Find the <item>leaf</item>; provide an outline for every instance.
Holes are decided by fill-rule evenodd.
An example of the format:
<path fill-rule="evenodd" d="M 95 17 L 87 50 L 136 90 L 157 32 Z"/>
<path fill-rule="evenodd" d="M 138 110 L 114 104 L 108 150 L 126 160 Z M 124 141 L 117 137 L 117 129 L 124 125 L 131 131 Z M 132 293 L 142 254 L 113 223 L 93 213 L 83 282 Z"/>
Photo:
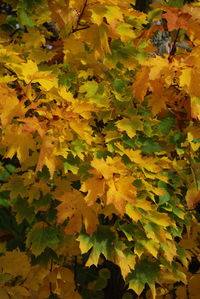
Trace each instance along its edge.
<path fill-rule="evenodd" d="M 31 248 L 33 254 L 37 256 L 42 253 L 45 249 L 47 247 L 51 248 L 52 249 L 56 249 L 60 240 L 59 239 L 58 235 L 58 231 L 52 227 L 50 227 L 46 226 L 44 222 L 40 222 L 35 224 L 30 232 L 28 233 L 26 242 L 26 246 L 30 248 Z"/>
<path fill-rule="evenodd" d="M 200 201 L 200 190 L 197 190 L 196 186 L 193 185 L 195 184 L 191 184 L 187 191 L 186 196 L 186 201 L 189 209 L 194 209 L 196 206 Z"/>
<path fill-rule="evenodd" d="M 16 219 L 18 223 L 21 223 L 25 218 L 28 222 L 32 222 L 35 216 L 34 212 L 34 208 L 28 204 L 27 200 L 23 198 L 18 197 L 14 205 L 14 209 L 16 213 Z"/>
<path fill-rule="evenodd" d="M 141 118 L 136 116 L 132 119 L 124 118 L 123 119 L 116 122 L 116 125 L 120 131 L 125 131 L 130 138 L 134 137 L 136 134 L 136 132 L 137 130 L 142 131 L 143 127 L 142 123 L 140 119 Z"/>
<path fill-rule="evenodd" d="M 171 223 L 170 218 L 164 213 L 160 213 L 156 211 L 152 211 L 148 213 L 150 214 L 146 217 L 146 218 L 150 220 L 152 222 L 158 225 L 166 227 L 170 225 Z"/>
<path fill-rule="evenodd" d="M 98 219 L 97 216 L 93 210 L 89 207 L 85 203 L 83 195 L 79 191 L 75 190 L 74 190 L 70 192 L 65 192 L 63 195 L 58 198 L 61 202 L 58 206 L 57 209 L 58 213 L 57 214 L 58 219 L 58 223 L 62 223 L 63 222 L 67 219 L 69 218 L 69 221 L 66 227 L 65 232 L 68 234 L 73 234 L 77 232 L 80 232 L 82 228 L 82 224 L 84 224 L 87 232 L 91 234 L 95 231 L 98 223 Z"/>
<path fill-rule="evenodd" d="M 9 299 L 9 296 L 7 292 L 6 293 L 6 289 L 5 291 L 2 287 L 0 290 L 0 295 L 2 299 Z"/>
<path fill-rule="evenodd" d="M 134 271 L 127 276 L 127 280 L 129 283 L 129 287 L 133 289 L 137 294 L 139 296 L 143 290 L 145 286 L 146 283 L 151 285 L 152 284 L 159 280 L 159 270 L 160 268 L 157 262 L 152 262 L 146 259 L 141 260 L 136 266 Z"/>
<path fill-rule="evenodd" d="M 20 162 L 23 162 L 28 160 L 30 154 L 29 149 L 35 150 L 35 142 L 31 135 L 27 133 L 23 132 L 23 128 L 24 127 L 13 124 L 14 125 L 8 125 L 5 130 L 4 133 L 4 141 L 8 149 L 4 157 L 11 158 L 16 154 Z M 14 143 L 13 140 L 13 134 L 15 137 Z"/>
<path fill-rule="evenodd" d="M 137 73 L 136 76 L 135 81 L 132 86 L 133 92 L 133 97 L 135 97 L 138 101 L 139 103 L 143 102 L 144 98 L 144 97 L 146 94 L 148 86 L 149 74 L 150 71 L 148 67 L 144 66 L 146 67 L 142 67 Z"/>
<path fill-rule="evenodd" d="M 43 282 L 46 276 L 47 277 L 49 273 L 49 270 L 39 265 L 34 265 L 36 266 L 32 266 L 27 276 L 25 282 L 24 280 L 23 286 L 29 290 L 30 291 L 37 292 L 41 286 L 41 282 Z"/>
<path fill-rule="evenodd" d="M 165 232 L 161 226 L 152 222 L 148 222 L 148 223 L 144 225 L 144 227 L 146 234 L 149 239 L 151 239 L 155 240 L 159 242 L 163 242 L 165 243 L 166 241 L 166 237 Z"/>
<path fill-rule="evenodd" d="M 89 97 L 93 96 L 97 93 L 98 87 L 98 85 L 96 81 L 87 81 L 89 82 L 85 82 L 80 88 L 79 91 L 83 93 L 86 92 L 86 96 Z"/>
<path fill-rule="evenodd" d="M 16 91 L 10 88 L 5 84 L 1 84 L 0 87 L 1 98 L 0 102 L 1 122 L 3 127 L 7 126 L 12 120 L 14 117 L 18 116 L 18 117 L 22 116 L 25 112 L 25 110 L 21 103 L 18 100 Z"/>
<path fill-rule="evenodd" d="M 43 166 L 45 165 L 48 167 L 51 177 L 53 176 L 55 170 L 56 164 L 56 158 L 53 154 L 54 147 L 55 147 L 54 143 L 54 139 L 53 136 L 47 135 L 43 137 L 43 139 L 40 151 L 39 159 L 37 164 L 36 171 L 41 171 Z"/>
<path fill-rule="evenodd" d="M 13 250 L 15 251 L 6 252 L 5 255 L 1 256 L 0 259 L 0 264 L 3 269 L 3 272 L 6 273 L 12 274 L 15 278 L 17 276 L 21 276 L 25 279 L 31 267 L 29 261 L 28 256 L 23 252 L 17 251 L 19 250 Z"/>
<path fill-rule="evenodd" d="M 81 191 L 86 192 L 87 192 L 87 194 L 85 198 L 85 200 L 89 206 L 95 203 L 97 199 L 102 197 L 105 191 L 105 180 L 104 180 L 99 176 L 95 177 L 93 177 L 88 179 L 84 181 L 81 187 Z"/>
<path fill-rule="evenodd" d="M 133 204 L 134 204 L 136 200 L 136 190 L 134 186 L 132 184 L 132 177 L 130 177 L 126 176 L 126 177 L 117 178 L 113 178 L 113 179 L 108 181 L 107 183 L 108 187 L 107 195 L 107 199 L 106 203 L 109 205 L 110 204 L 114 204 L 115 208 L 122 214 L 125 213 L 125 209 L 127 201 Z"/>
<path fill-rule="evenodd" d="M 182 8 L 183 6 L 183 0 L 171 0 L 169 1 L 168 1 L 167 5 L 173 7 Z"/>
<path fill-rule="evenodd" d="M 122 274 L 124 280 L 128 273 L 135 268 L 136 260 L 136 256 L 129 249 L 125 247 L 124 243 L 120 241 L 116 241 L 118 242 L 115 242 L 115 247 L 114 262 L 120 267 Z"/>
<path fill-rule="evenodd" d="M 92 246 L 92 250 L 86 264 L 88 266 L 94 265 L 98 265 L 99 258 L 102 253 L 104 255 L 106 259 L 110 259 L 112 255 L 113 246 L 113 242 L 115 238 L 115 236 L 113 232 L 109 230 L 110 229 L 105 226 L 99 226 L 97 231 L 89 238 L 83 234 L 79 236 L 78 240 L 80 243 L 80 248 L 82 253 L 83 253 L 87 250 L 89 250 Z M 90 245 L 85 245 L 88 244 Z"/>
<path fill-rule="evenodd" d="M 191 18 L 191 16 L 190 15 L 186 13 L 182 13 L 178 8 L 166 7 L 163 9 L 167 12 L 162 16 L 167 20 L 168 29 L 169 31 L 173 31 L 175 29 L 179 29 L 179 28 L 187 30 L 189 22 Z"/>
<path fill-rule="evenodd" d="M 149 153 L 160 152 L 162 150 L 158 143 L 154 142 L 152 139 L 146 139 L 143 144 L 142 148 L 142 152 L 143 151 L 147 153 Z"/>
<path fill-rule="evenodd" d="M 32 27 L 36 24 L 35 22 L 30 15 L 28 15 L 23 6 L 22 4 L 21 7 L 18 9 L 19 19 L 22 26 L 28 26 Z"/>
<path fill-rule="evenodd" d="M 132 220 L 136 222 L 142 218 L 142 214 L 130 203 L 127 203 L 126 206 L 126 213 Z"/>
<path fill-rule="evenodd" d="M 167 136 L 172 128 L 174 124 L 174 118 L 171 116 L 167 116 L 169 117 L 164 118 L 159 122 L 158 127 L 161 132 L 162 133 Z"/>

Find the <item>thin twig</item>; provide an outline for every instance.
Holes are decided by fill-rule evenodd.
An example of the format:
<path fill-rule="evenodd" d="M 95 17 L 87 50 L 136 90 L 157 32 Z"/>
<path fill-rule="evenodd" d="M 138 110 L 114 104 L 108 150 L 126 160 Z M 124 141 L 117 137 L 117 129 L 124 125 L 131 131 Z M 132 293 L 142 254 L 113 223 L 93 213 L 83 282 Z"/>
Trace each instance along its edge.
<path fill-rule="evenodd" d="M 82 17 L 87 4 L 87 0 L 85 0 L 83 7 L 78 17 L 77 24 L 77 28 L 78 26 L 79 24 L 80 26 L 80 22 Z"/>
<path fill-rule="evenodd" d="M 173 44 L 172 48 L 169 54 L 168 61 L 170 62 L 171 61 L 171 57 L 175 54 L 176 45 L 176 41 L 177 42 L 180 31 L 180 28 L 179 28 L 176 33 L 176 34 Z"/>
<path fill-rule="evenodd" d="M 72 31 L 72 33 L 82 30 L 89 28 L 91 26 L 84 26 L 86 27 L 78 28 L 74 28 Z"/>
<path fill-rule="evenodd" d="M 53 270 L 53 258 L 51 258 L 50 267 L 50 272 L 54 271 Z M 50 294 L 53 295 L 52 282 L 49 283 Z"/>
<path fill-rule="evenodd" d="M 17 76 L 15 72 L 10 69 L 3 64 L 1 63 L 0 65 L 5 69 L 11 73 L 12 75 Z"/>

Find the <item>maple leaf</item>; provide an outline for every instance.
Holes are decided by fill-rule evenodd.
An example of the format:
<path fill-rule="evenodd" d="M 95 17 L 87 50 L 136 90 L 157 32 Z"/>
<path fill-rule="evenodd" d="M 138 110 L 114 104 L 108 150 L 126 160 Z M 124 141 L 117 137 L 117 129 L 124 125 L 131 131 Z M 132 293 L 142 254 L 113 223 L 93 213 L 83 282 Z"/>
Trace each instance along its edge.
<path fill-rule="evenodd" d="M 26 242 L 26 246 L 31 248 L 33 254 L 37 256 L 43 252 L 46 247 L 49 247 L 53 249 L 56 249 L 60 240 L 59 239 L 58 235 L 58 231 L 52 227 L 48 227 L 45 223 L 41 222 L 35 224 L 32 228 L 32 230 L 28 233 Z"/>
<path fill-rule="evenodd" d="M 93 205 L 96 201 L 99 196 L 100 199 L 103 195 L 105 191 L 105 180 L 102 179 L 100 175 L 98 176 L 94 176 L 84 181 L 81 187 L 81 191 L 86 192 L 87 192 L 87 194 L 85 198 L 86 203 L 87 201 L 88 206 Z M 89 172 L 92 173 L 92 171 Z"/>
<path fill-rule="evenodd" d="M 170 7 L 164 7 L 164 10 L 167 12 L 162 16 L 167 20 L 168 24 L 167 22 L 168 30 L 170 31 L 174 31 L 172 30 L 177 29 L 181 28 L 186 30 L 188 29 L 188 25 L 191 18 L 191 15 L 187 13 L 183 13 L 181 9 L 174 8 Z"/>
<path fill-rule="evenodd" d="M 82 298 L 79 294 L 75 289 L 74 274 L 72 271 L 65 267 L 60 267 L 59 270 L 58 269 L 61 278 L 61 282 L 60 280 L 57 280 L 59 287 L 59 294 L 62 298 L 67 297 L 69 298 L 80 299 Z"/>
<path fill-rule="evenodd" d="M 36 292 L 38 291 L 41 286 L 41 285 L 43 282 L 45 277 L 49 274 L 49 270 L 44 267 L 43 267 L 40 265 L 36 265 L 31 267 L 29 272 L 27 275 L 26 279 L 23 284 L 24 287 L 31 291 Z"/>
<path fill-rule="evenodd" d="M 72 190 L 74 191 L 64 193 L 61 197 L 57 198 L 61 201 L 61 203 L 57 208 L 58 213 L 57 215 L 59 224 L 60 223 L 69 218 L 69 221 L 66 227 L 65 232 L 68 234 L 72 234 L 78 232 L 80 232 L 82 228 L 82 224 L 85 224 L 86 231 L 90 234 L 94 232 L 98 223 L 97 215 L 96 215 L 92 209 L 87 206 L 84 200 L 84 196 L 78 191 L 76 190 Z"/>
<path fill-rule="evenodd" d="M 18 100 L 16 91 L 10 88 L 5 84 L 1 84 L 0 87 L 1 98 L 0 103 L 0 109 L 1 117 L 0 115 L 2 126 L 4 127 L 6 126 L 12 121 L 13 117 L 18 117 L 23 116 L 26 111 L 23 106 L 23 103 L 19 103 L 21 102 Z"/>
<path fill-rule="evenodd" d="M 197 190 L 196 186 L 193 184 L 191 184 L 187 191 L 186 196 L 186 201 L 189 209 L 194 209 L 199 202 L 200 202 L 200 190 Z"/>
<path fill-rule="evenodd" d="M 133 92 L 133 97 L 134 97 L 141 103 L 144 99 L 145 94 L 146 96 L 148 86 L 149 74 L 150 70 L 147 66 L 143 67 L 137 72 L 136 76 L 135 81 L 132 86 Z"/>
<path fill-rule="evenodd" d="M 1 256 L 0 259 L 0 264 L 3 269 L 3 272 L 12 274 L 14 277 L 19 276 L 23 276 L 21 277 L 26 278 L 27 275 L 30 270 L 31 267 L 30 264 L 28 257 L 24 252 L 21 252 L 17 250 L 14 250 L 10 252 L 6 252 L 5 255 Z M 23 264 L 23 268 L 22 266 Z"/>
<path fill-rule="evenodd" d="M 52 21 L 56 22 L 59 28 L 60 30 L 61 28 L 61 36 L 66 37 L 73 29 L 77 27 L 78 15 L 78 13 L 76 9 L 71 7 L 69 7 L 69 1 L 68 1 L 61 3 L 59 3 L 61 2 L 56 0 L 54 1 L 48 1 L 48 6 L 50 10 L 51 14 Z"/>
<path fill-rule="evenodd" d="M 143 259 L 137 264 L 134 271 L 128 275 L 127 280 L 129 283 L 129 287 L 133 289 L 137 294 L 138 295 L 140 295 L 144 288 L 146 283 L 149 285 L 151 285 L 157 281 L 159 281 L 159 274 L 158 274 L 160 269 L 159 265 L 156 261 L 155 263 L 148 260 Z"/>
<path fill-rule="evenodd" d="M 104 255 L 106 259 L 110 259 L 112 255 L 113 246 L 113 242 L 115 238 L 115 234 L 106 227 L 104 226 L 99 226 L 97 231 L 90 237 L 88 235 L 84 234 L 80 234 L 77 240 L 80 242 L 80 247 L 82 254 L 85 253 L 92 247 L 92 250 L 86 264 L 88 266 L 94 265 L 98 265 L 99 258 L 102 253 Z"/>
<path fill-rule="evenodd" d="M 29 60 L 25 63 L 19 64 L 14 63 L 10 64 L 10 65 L 14 71 L 15 71 L 19 78 L 23 80 L 28 84 L 37 82 L 47 91 L 48 91 L 53 87 L 57 87 L 58 85 L 58 81 L 56 77 L 49 71 L 42 72 L 38 70 L 38 66 L 37 66 L 36 62 L 32 61 L 33 60 Z"/>
<path fill-rule="evenodd" d="M 142 131 L 143 125 L 141 121 L 140 117 L 136 116 L 135 115 L 133 119 L 124 118 L 121 120 L 117 121 L 116 125 L 120 131 L 125 131 L 130 138 L 134 137 L 136 134 L 136 132 L 137 130 Z"/>
<path fill-rule="evenodd" d="M 112 178 L 114 179 L 108 181 L 107 184 L 108 187 L 106 204 L 114 204 L 115 208 L 121 213 L 125 213 L 125 209 L 127 201 L 133 204 L 134 204 L 136 199 L 136 190 L 132 183 L 133 180 L 132 177 L 124 176 L 126 177 Z"/>
<path fill-rule="evenodd" d="M 123 242 L 119 241 L 116 241 L 115 244 L 115 248 L 113 261 L 120 267 L 122 274 L 124 278 L 135 268 L 136 262 L 136 256 L 128 249 L 126 247 Z"/>
<path fill-rule="evenodd" d="M 70 126 L 76 134 L 77 133 L 80 137 L 80 138 L 84 140 L 90 145 L 93 140 L 92 133 L 92 129 L 89 125 L 87 121 L 78 119 L 69 121 Z"/>
<path fill-rule="evenodd" d="M 55 147 L 54 140 L 53 136 L 47 135 L 43 138 L 40 152 L 39 159 L 37 164 L 36 171 L 40 171 L 45 164 L 48 168 L 51 176 L 53 176 L 55 170 L 56 164 L 56 158 L 53 154 L 53 151 Z"/>
<path fill-rule="evenodd" d="M 200 73 L 200 69 L 198 68 L 191 68 L 189 67 L 182 70 L 182 74 L 180 76 L 180 86 L 181 86 L 186 89 L 186 91 L 190 94 L 195 97 L 199 97 L 200 95 L 200 91 L 199 86 L 197 83 L 197 79 Z"/>
<path fill-rule="evenodd" d="M 4 143 L 8 148 L 7 153 L 6 151 L 5 157 L 7 157 L 12 158 L 16 153 L 20 162 L 22 162 L 26 161 L 29 157 L 29 149 L 35 150 L 35 142 L 30 134 L 23 132 L 23 128 L 24 127 L 13 124 L 14 125 L 9 125 L 5 128 L 3 141 Z M 13 142 L 13 134 L 15 137 L 14 144 Z"/>

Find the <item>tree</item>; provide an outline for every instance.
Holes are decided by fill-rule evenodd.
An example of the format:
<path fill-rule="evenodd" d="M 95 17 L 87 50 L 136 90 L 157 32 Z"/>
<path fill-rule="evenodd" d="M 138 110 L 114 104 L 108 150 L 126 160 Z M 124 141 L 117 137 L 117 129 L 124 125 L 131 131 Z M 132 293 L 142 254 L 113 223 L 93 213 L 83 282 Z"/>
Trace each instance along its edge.
<path fill-rule="evenodd" d="M 0 210 L 1 216 L 0 297 L 17 299 L 40 298 L 111 298 L 134 298 L 150 289 L 154 299 L 158 291 L 168 292 L 174 282 L 187 283 L 185 272 L 194 254 L 190 252 L 198 237 L 199 169 L 199 150 L 200 140 L 199 121 L 200 115 L 199 102 L 200 92 L 198 78 L 200 72 L 199 63 L 200 35 L 199 31 L 200 15 L 198 4 L 185 4 L 181 1 L 167 1 L 154 3 L 150 11 L 138 6 L 139 1 L 87 0 L 82 1 L 10 0 L 1 2 L 0 50 L 1 168 Z M 159 32 L 163 32 L 169 43 L 169 50 L 160 52 L 159 45 L 155 41 Z M 192 242 L 187 240 L 186 233 L 192 225 Z"/>

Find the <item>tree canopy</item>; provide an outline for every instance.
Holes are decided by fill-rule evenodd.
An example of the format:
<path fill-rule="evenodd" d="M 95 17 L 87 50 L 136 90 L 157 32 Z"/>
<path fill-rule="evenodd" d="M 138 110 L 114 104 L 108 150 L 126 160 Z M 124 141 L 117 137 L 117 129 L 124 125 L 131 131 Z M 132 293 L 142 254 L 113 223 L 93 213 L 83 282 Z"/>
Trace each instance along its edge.
<path fill-rule="evenodd" d="M 129 299 L 150 294 L 156 299 L 156 294 L 174 294 L 179 298 L 183 299 L 188 283 L 189 293 L 193 293 L 192 274 L 199 270 L 198 262 L 200 182 L 200 83 L 200 2 L 175 0 L 163 1 L 99 0 L 19 0 L 0 1 L 0 112 L 1 130 L 0 153 L 0 299 L 66 299 L 70 298 L 97 299 Z M 180 287 L 173 290 L 175 282 Z"/>

